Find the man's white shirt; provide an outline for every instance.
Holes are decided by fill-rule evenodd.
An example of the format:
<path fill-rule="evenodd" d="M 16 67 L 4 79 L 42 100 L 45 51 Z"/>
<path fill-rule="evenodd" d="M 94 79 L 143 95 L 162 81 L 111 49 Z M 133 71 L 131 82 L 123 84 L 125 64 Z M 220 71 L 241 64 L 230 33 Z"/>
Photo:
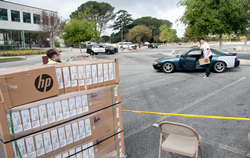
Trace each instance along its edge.
<path fill-rule="evenodd" d="M 209 48 L 210 49 L 209 45 L 207 45 L 209 44 L 205 42 L 205 43 L 201 45 L 201 48 L 203 52 L 204 58 L 207 54 Z M 208 56 L 206 57 L 210 57 L 212 54 L 211 49 L 210 52 Z"/>

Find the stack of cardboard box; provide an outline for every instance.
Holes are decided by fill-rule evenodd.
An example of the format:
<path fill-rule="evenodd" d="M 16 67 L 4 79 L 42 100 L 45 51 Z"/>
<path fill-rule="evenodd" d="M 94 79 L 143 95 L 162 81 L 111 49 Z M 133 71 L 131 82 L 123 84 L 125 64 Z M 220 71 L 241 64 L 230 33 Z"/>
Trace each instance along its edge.
<path fill-rule="evenodd" d="M 121 101 L 119 81 L 118 58 L 115 61 L 91 59 L 82 61 L 71 62 L 63 64 L 49 65 L 37 65 L 8 68 L 0 70 L 0 92 L 1 97 L 0 108 L 0 157 L 15 158 L 20 157 L 25 158 L 42 157 L 46 158 L 51 157 L 59 158 L 70 157 L 78 158 L 107 157 L 124 157 L 124 146 L 123 129 L 121 111 Z"/>

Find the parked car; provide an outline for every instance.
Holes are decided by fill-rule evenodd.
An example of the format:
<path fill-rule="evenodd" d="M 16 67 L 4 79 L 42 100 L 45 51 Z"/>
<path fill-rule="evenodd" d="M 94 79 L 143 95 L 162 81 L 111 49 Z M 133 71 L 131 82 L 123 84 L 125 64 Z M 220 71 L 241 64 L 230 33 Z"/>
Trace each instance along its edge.
<path fill-rule="evenodd" d="M 158 45 L 157 45 L 153 43 L 151 44 L 150 45 L 149 43 L 148 48 L 158 48 Z"/>
<path fill-rule="evenodd" d="M 93 55 L 98 55 L 100 53 L 113 54 L 118 52 L 118 49 L 116 48 L 110 47 L 104 44 L 95 44 L 93 45 L 88 45 L 87 48 L 86 53 Z"/>
<path fill-rule="evenodd" d="M 162 70 L 167 73 L 170 73 L 175 71 L 176 70 L 189 70 L 193 71 L 196 69 L 205 69 L 205 67 L 200 65 L 198 59 L 203 58 L 203 54 L 202 51 L 197 48 L 195 48 L 189 50 L 182 54 L 178 55 L 174 57 L 167 57 L 155 60 L 153 64 L 154 69 L 161 70 Z M 238 60 L 237 53 L 233 53 L 227 54 L 214 49 L 211 49 L 212 54 L 213 56 L 210 62 L 210 68 L 216 72 L 220 73 L 225 71 L 226 68 L 230 68 L 237 67 L 240 65 L 240 61 Z"/>
<path fill-rule="evenodd" d="M 135 45 L 131 42 L 119 42 L 118 45 L 119 48 L 129 49 L 127 48 L 132 49 L 133 49 Z"/>

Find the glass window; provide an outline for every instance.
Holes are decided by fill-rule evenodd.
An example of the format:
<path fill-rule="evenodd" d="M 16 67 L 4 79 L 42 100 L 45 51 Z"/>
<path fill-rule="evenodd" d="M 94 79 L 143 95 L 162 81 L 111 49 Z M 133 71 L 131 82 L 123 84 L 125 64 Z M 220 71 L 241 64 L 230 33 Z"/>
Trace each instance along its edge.
<path fill-rule="evenodd" d="M 23 13 L 23 22 L 26 23 L 31 23 L 30 13 L 24 12 Z"/>
<path fill-rule="evenodd" d="M 1 8 L 0 9 L 0 20 L 8 20 L 7 11 L 7 9 Z"/>
<path fill-rule="evenodd" d="M 40 22 L 40 15 L 38 14 L 33 14 L 33 20 L 34 24 L 39 24 Z"/>
<path fill-rule="evenodd" d="M 10 30 L 1 30 L 0 28 L 0 50 L 3 49 L 11 49 L 12 48 L 11 45 Z"/>
<path fill-rule="evenodd" d="M 20 12 L 19 11 L 11 10 L 11 20 L 13 21 L 20 22 Z"/>

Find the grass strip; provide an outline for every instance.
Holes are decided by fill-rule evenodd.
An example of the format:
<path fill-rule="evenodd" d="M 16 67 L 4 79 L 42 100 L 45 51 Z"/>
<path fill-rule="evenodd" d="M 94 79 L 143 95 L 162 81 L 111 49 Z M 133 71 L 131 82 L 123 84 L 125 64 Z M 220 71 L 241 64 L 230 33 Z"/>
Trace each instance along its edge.
<path fill-rule="evenodd" d="M 1 57 L 0 62 L 5 61 L 19 60 L 22 60 L 24 58 L 20 58 L 14 57 L 16 58 L 2 58 Z"/>

